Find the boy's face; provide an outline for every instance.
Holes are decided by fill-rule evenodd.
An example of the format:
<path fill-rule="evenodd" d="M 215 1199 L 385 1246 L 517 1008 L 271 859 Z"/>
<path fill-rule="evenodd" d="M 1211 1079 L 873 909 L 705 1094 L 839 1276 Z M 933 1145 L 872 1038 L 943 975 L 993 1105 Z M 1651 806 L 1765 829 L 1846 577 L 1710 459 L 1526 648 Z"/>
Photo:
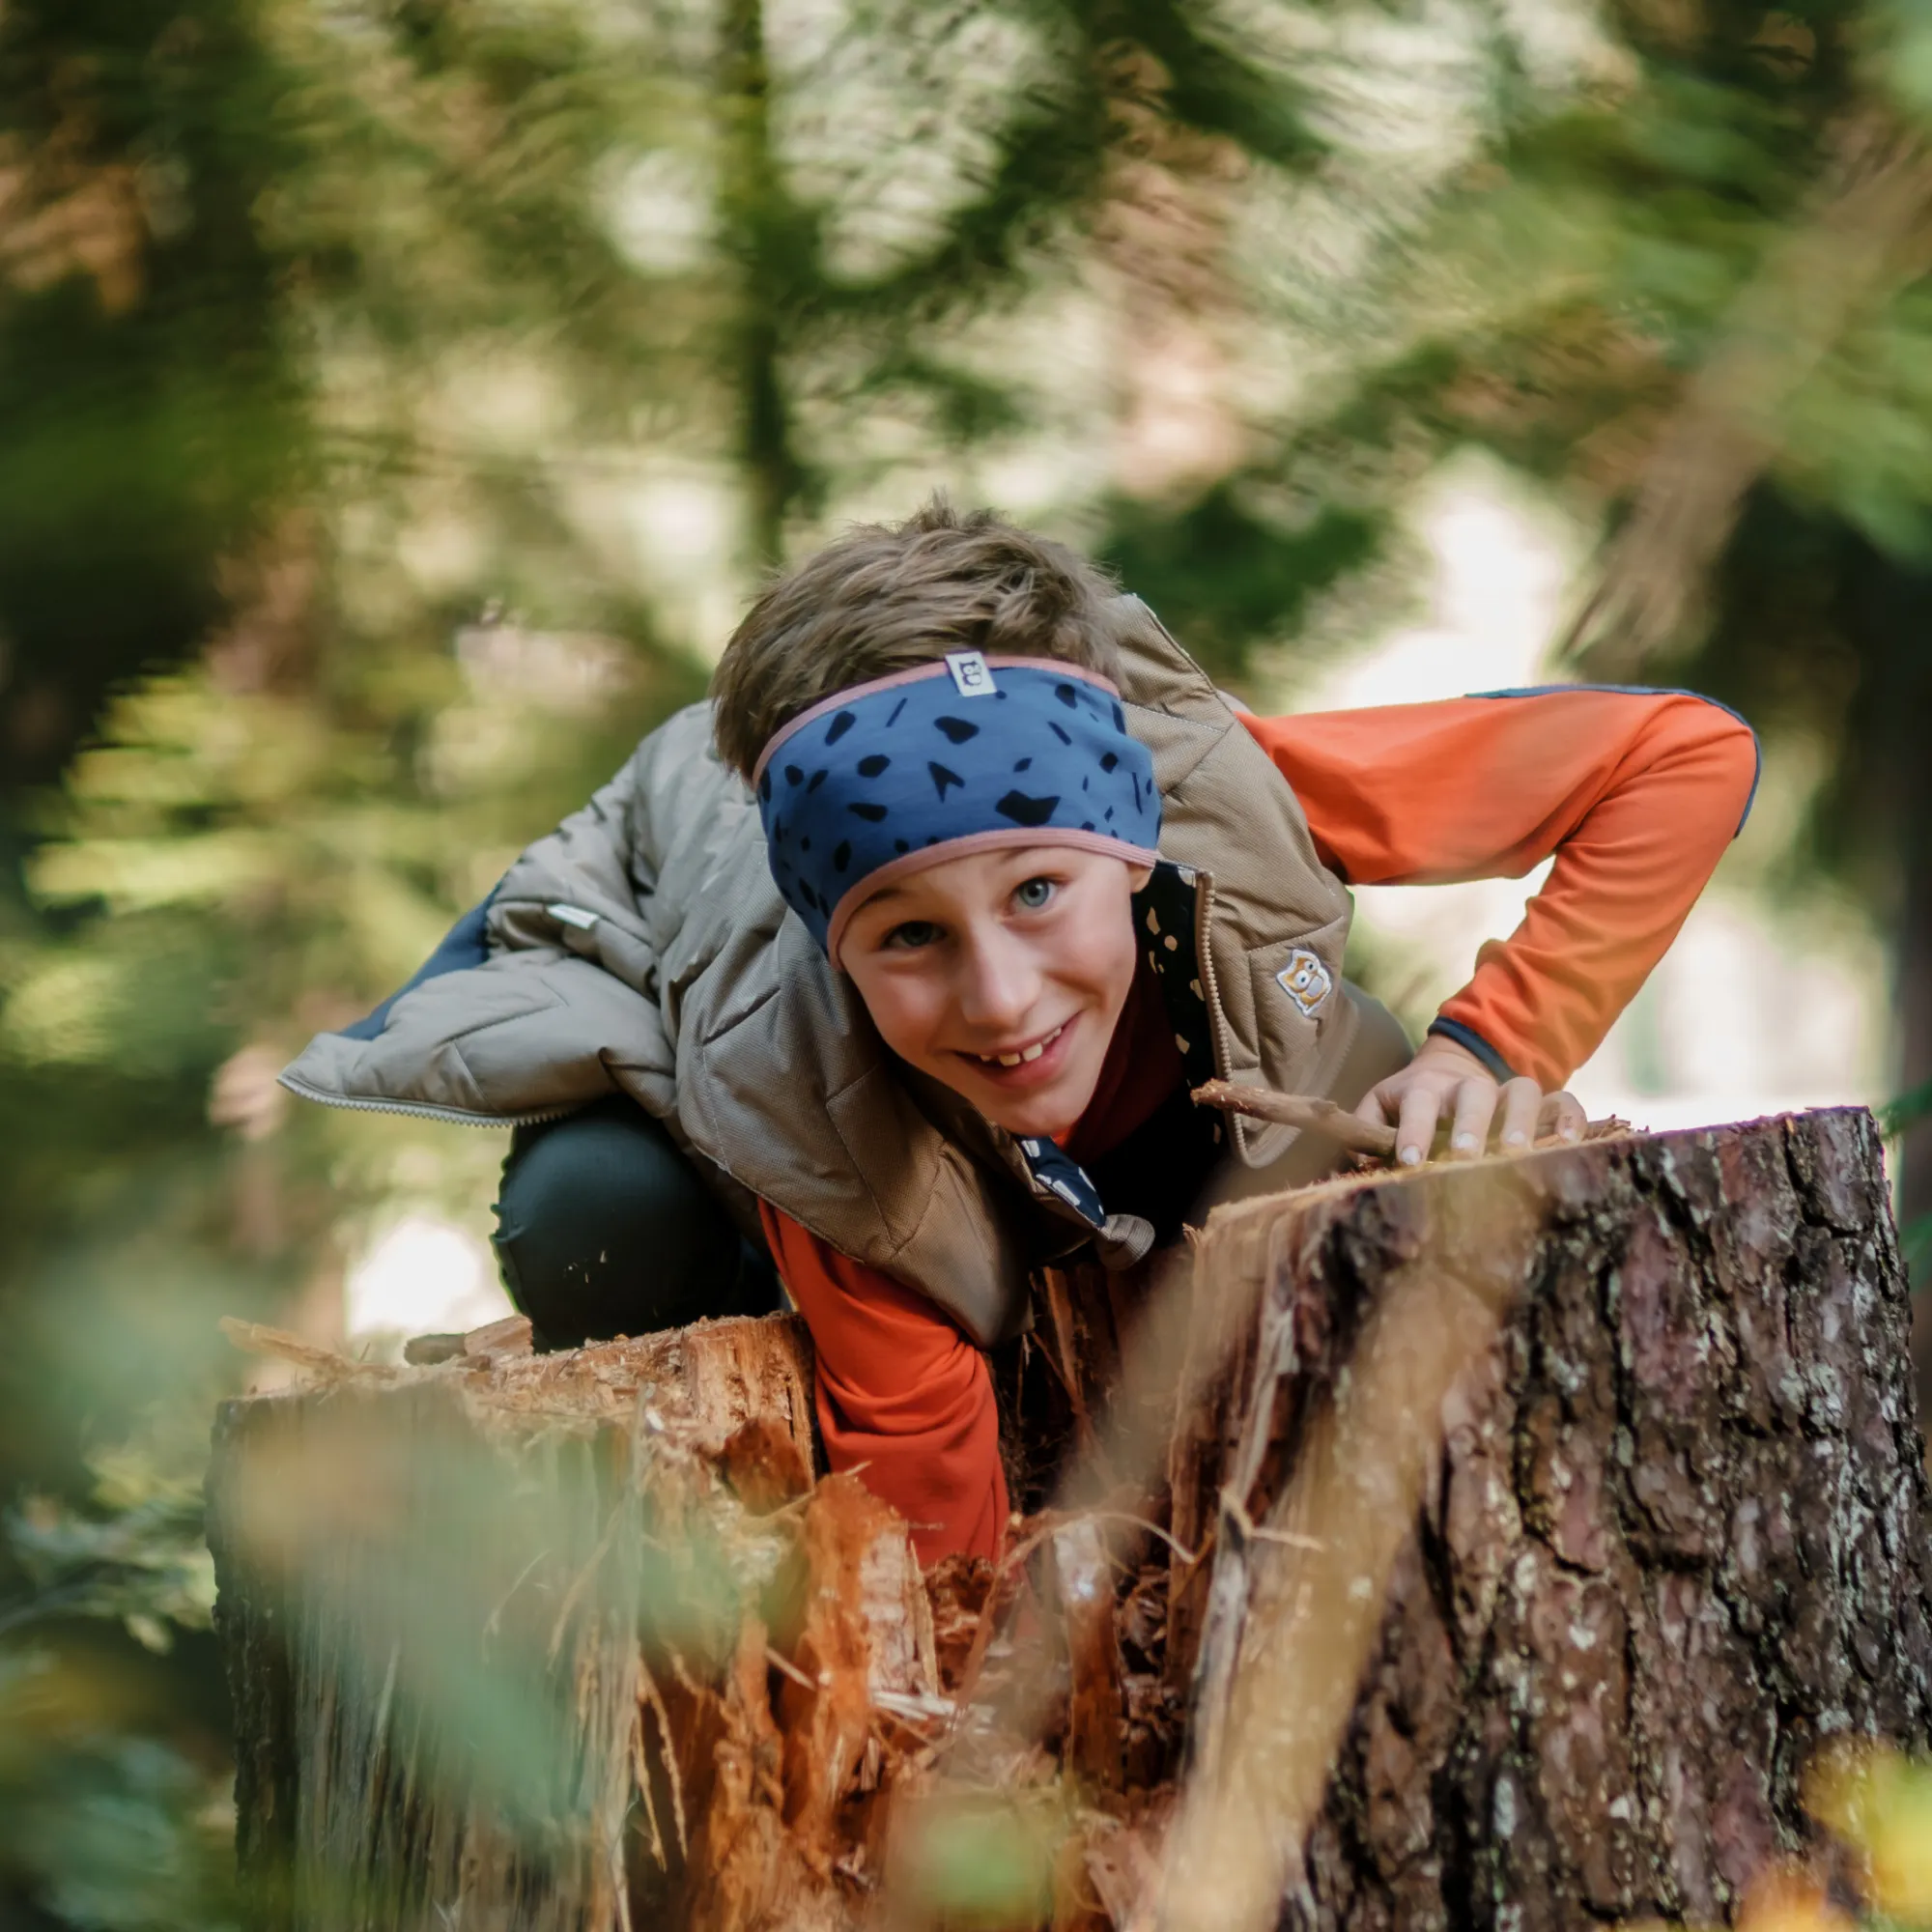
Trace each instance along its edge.
<path fill-rule="evenodd" d="M 1056 846 L 1000 848 L 943 861 L 883 888 L 854 913 L 841 939 L 840 955 L 884 1040 L 898 1056 L 963 1095 L 985 1117 L 1016 1135 L 1058 1138 L 1072 1129 L 1092 1099 L 1137 965 L 1130 898 L 1149 874 L 1119 858 Z"/>

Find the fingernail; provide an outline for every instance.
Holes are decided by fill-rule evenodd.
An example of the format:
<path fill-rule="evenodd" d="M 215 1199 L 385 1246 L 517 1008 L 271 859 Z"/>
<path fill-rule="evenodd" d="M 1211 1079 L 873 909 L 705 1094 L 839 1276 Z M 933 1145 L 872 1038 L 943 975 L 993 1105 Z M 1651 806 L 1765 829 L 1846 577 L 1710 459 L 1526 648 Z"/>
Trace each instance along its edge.
<path fill-rule="evenodd" d="M 1516 1129 L 1504 1134 L 1504 1145 L 1512 1147 L 1520 1147 L 1526 1144 L 1527 1136 L 1521 1129 Z"/>
<path fill-rule="evenodd" d="M 1413 1146 L 1406 1146 L 1400 1149 L 1399 1161 L 1406 1166 L 1412 1166 L 1420 1163 L 1422 1156 L 1420 1149 Z"/>
<path fill-rule="evenodd" d="M 1478 1145 L 1475 1135 L 1465 1132 L 1457 1134 L 1453 1140 L 1453 1145 L 1456 1150 L 1462 1151 L 1474 1151 Z"/>

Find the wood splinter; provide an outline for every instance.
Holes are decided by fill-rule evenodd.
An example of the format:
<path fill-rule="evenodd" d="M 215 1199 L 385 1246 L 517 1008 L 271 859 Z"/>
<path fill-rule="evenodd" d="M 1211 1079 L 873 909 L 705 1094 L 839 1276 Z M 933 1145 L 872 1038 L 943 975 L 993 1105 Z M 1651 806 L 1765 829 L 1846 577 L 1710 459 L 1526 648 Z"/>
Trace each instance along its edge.
<path fill-rule="evenodd" d="M 1191 1096 L 1195 1104 L 1313 1131 L 1356 1153 L 1393 1162 L 1399 1139 L 1396 1128 L 1364 1119 L 1327 1098 L 1284 1094 L 1274 1090 L 1214 1079 L 1193 1090 Z M 1580 1138 L 1587 1143 L 1629 1131 L 1629 1123 L 1615 1117 L 1588 1122 Z M 1536 1146 L 1551 1146 L 1553 1137 L 1544 1137 Z M 1437 1135 L 1446 1133 L 1449 1122 L 1438 1123 Z"/>

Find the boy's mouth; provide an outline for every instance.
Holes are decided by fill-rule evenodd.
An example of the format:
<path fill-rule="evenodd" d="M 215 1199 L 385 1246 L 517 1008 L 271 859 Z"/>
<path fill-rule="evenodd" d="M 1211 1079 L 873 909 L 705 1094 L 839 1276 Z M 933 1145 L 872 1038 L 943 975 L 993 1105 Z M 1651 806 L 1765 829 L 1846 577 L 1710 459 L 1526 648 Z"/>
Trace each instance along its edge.
<path fill-rule="evenodd" d="M 1057 1063 L 1060 1057 L 1056 1050 L 1074 1022 L 1070 1018 L 1035 1040 L 1024 1045 L 988 1054 L 972 1053 L 961 1055 L 976 1065 L 982 1074 L 997 1079 L 1006 1078 L 1017 1073 L 1024 1079 L 1037 1071 L 1044 1072 L 1051 1069 L 1041 1064 L 1050 1060 Z"/>

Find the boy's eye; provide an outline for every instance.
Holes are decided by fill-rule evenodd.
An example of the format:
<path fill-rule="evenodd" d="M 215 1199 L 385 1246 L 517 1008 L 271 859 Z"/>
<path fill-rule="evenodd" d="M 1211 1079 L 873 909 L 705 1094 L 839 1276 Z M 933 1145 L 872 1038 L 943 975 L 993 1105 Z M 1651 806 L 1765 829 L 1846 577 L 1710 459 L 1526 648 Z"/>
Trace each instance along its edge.
<path fill-rule="evenodd" d="M 923 921 L 909 921 L 901 923 L 888 933 L 883 943 L 886 948 L 910 950 L 928 946 L 937 938 L 939 929 L 934 923 Z"/>
<path fill-rule="evenodd" d="M 1044 877 L 1035 877 L 1025 881 L 1016 889 L 1014 897 L 1026 909 L 1037 909 L 1044 906 L 1050 899 L 1055 890 L 1054 881 Z"/>

